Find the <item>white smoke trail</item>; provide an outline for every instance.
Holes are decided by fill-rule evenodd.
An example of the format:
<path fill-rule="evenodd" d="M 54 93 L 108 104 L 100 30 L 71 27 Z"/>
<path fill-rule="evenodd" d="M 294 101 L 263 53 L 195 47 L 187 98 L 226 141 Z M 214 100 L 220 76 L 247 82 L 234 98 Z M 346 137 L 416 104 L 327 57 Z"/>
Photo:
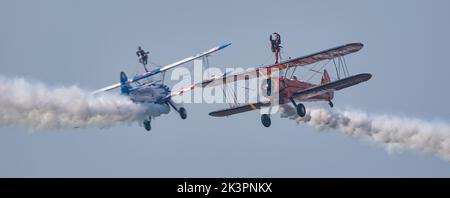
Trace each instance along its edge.
<path fill-rule="evenodd" d="M 31 83 L 23 79 L 8 79 L 0 77 L 0 126 L 22 126 L 34 129 L 52 129 L 75 128 L 85 128 L 89 127 L 102 128 L 110 127 L 117 124 L 129 123 L 142 120 L 148 111 L 140 105 L 134 103 L 124 96 L 108 94 L 93 96 L 88 92 L 74 86 L 56 88 L 52 89 L 41 83 Z"/>
<path fill-rule="evenodd" d="M 298 117 L 293 107 L 287 106 L 283 106 L 282 111 L 282 117 L 295 120 L 299 123 L 305 123 L 314 127 L 320 130 L 336 130 L 348 136 L 359 138 L 368 139 L 381 144 L 390 152 L 395 152 L 402 151 L 406 149 L 433 154 L 446 160 L 450 161 L 450 125 L 440 122 L 432 122 L 419 119 L 388 115 L 374 115 L 352 110 L 330 110 L 319 108 L 311 108 L 307 111 L 307 115 L 302 118 Z"/>

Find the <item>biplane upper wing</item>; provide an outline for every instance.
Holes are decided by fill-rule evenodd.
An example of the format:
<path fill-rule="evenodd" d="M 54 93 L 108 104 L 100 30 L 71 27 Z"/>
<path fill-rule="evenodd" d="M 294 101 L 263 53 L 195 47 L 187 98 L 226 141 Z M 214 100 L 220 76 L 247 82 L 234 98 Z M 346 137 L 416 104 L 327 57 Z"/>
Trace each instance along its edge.
<path fill-rule="evenodd" d="M 293 97 L 300 100 L 303 99 L 308 99 L 331 91 L 336 91 L 349 87 L 356 85 L 362 82 L 368 81 L 372 76 L 373 75 L 366 73 L 362 73 L 364 74 L 359 74 L 328 83 L 316 86 L 293 94 Z"/>
<path fill-rule="evenodd" d="M 184 59 L 168 65 L 162 67 L 155 70 L 144 73 L 140 75 L 135 76 L 132 80 L 132 82 L 135 82 L 146 78 L 152 76 L 166 71 L 178 66 L 194 60 L 208 55 L 212 53 L 228 47 L 228 46 L 232 44 L 230 43 L 222 45 L 213 48 L 209 50 L 199 54 Z"/>
<path fill-rule="evenodd" d="M 259 103 L 248 104 L 231 108 L 220 110 L 209 113 L 210 116 L 219 117 L 223 117 L 241 113 L 251 111 L 256 109 L 260 109 L 263 107 L 271 106 L 269 105 L 272 103 L 268 102 L 257 102 Z"/>
<path fill-rule="evenodd" d="M 278 64 L 271 65 L 257 68 L 253 68 L 245 72 L 237 74 L 232 74 L 226 73 L 222 75 L 210 78 L 201 82 L 180 89 L 171 93 L 169 97 L 180 95 L 184 93 L 197 87 L 204 87 L 202 88 L 218 86 L 236 81 L 242 80 L 246 80 L 259 77 L 267 74 L 267 69 L 275 68 L 279 69 L 283 69 L 291 67 L 302 66 L 313 64 L 320 61 L 325 60 L 331 59 L 342 56 L 357 52 L 363 48 L 363 43 L 352 43 L 350 44 L 344 45 L 326 50 L 320 52 L 305 56 L 285 61 Z"/>
<path fill-rule="evenodd" d="M 318 62 L 325 60 L 329 60 L 337 57 L 341 57 L 349 54 L 357 52 L 362 49 L 364 45 L 361 43 L 352 43 L 350 44 L 344 45 L 326 50 L 320 52 L 297 58 L 284 61 L 277 64 L 255 68 L 254 68 L 242 73 L 230 75 L 225 75 L 220 78 L 216 78 L 204 81 L 200 83 L 196 84 L 196 86 L 206 87 L 210 87 L 217 86 L 228 83 L 241 80 L 246 80 L 259 77 L 259 76 L 267 74 L 267 71 L 274 69 L 280 70 L 289 68 L 293 67 L 309 65 Z"/>
<path fill-rule="evenodd" d="M 134 76 L 134 78 L 130 79 L 129 78 L 129 83 L 137 82 L 138 81 L 149 77 L 166 71 L 178 66 L 194 60 L 211 54 L 215 52 L 223 49 L 232 44 L 230 43 L 222 45 L 221 45 L 199 54 L 181 60 L 171 64 L 162 67 L 157 69 L 153 70 Z M 95 91 L 92 93 L 95 94 L 101 92 L 107 91 L 118 88 L 120 87 L 120 83 L 116 83 L 118 84 L 111 85 Z"/>

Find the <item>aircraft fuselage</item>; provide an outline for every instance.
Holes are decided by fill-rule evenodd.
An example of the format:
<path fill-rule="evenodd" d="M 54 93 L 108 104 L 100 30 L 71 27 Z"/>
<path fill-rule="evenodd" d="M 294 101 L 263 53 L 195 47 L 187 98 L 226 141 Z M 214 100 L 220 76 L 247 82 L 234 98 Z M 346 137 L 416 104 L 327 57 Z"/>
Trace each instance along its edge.
<path fill-rule="evenodd" d="M 280 99 L 279 97 L 280 104 L 282 104 L 291 103 L 290 98 L 296 93 L 319 85 L 315 84 L 314 84 L 294 79 L 290 79 L 282 76 L 283 77 L 276 78 L 276 79 L 279 83 L 279 93 Z M 333 98 L 334 93 L 331 92 L 320 95 L 307 99 L 302 99 L 294 97 L 297 101 L 303 102 L 322 101 L 331 101 Z"/>

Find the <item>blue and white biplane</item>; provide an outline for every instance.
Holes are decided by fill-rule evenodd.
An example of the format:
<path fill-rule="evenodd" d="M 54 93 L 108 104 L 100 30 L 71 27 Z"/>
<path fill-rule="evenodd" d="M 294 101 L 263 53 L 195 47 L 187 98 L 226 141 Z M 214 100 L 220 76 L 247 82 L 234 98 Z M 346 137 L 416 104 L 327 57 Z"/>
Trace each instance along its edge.
<path fill-rule="evenodd" d="M 124 95 L 129 96 L 132 101 L 140 104 L 146 107 L 148 115 L 142 122 L 144 127 L 147 131 L 151 131 L 151 122 L 152 116 L 156 117 L 162 114 L 166 114 L 170 112 L 170 107 L 172 107 L 180 116 L 183 120 L 187 118 L 187 111 L 182 107 L 178 108 L 171 99 L 172 96 L 182 94 L 182 92 L 172 93 L 169 87 L 164 84 L 163 80 L 142 82 L 146 79 L 159 74 L 162 75 L 167 71 L 176 67 L 192 61 L 206 57 L 215 52 L 223 49 L 232 44 L 230 43 L 227 44 L 221 45 L 199 54 L 184 59 L 171 64 L 136 75 L 132 78 L 130 80 L 124 72 L 120 72 L 120 82 L 95 91 L 92 94 L 96 94 L 120 88 L 121 94 Z"/>

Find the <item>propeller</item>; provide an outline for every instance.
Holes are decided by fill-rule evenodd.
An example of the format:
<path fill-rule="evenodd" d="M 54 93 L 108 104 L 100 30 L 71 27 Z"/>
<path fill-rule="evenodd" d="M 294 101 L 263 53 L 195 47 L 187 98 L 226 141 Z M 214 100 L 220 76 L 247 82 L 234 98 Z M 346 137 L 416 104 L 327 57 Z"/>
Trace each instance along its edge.
<path fill-rule="evenodd" d="M 269 98 L 273 96 L 275 94 L 279 92 L 278 79 L 275 79 L 269 78 L 267 79 L 263 79 L 261 82 L 260 90 L 260 94 L 261 94 L 265 97 Z"/>

